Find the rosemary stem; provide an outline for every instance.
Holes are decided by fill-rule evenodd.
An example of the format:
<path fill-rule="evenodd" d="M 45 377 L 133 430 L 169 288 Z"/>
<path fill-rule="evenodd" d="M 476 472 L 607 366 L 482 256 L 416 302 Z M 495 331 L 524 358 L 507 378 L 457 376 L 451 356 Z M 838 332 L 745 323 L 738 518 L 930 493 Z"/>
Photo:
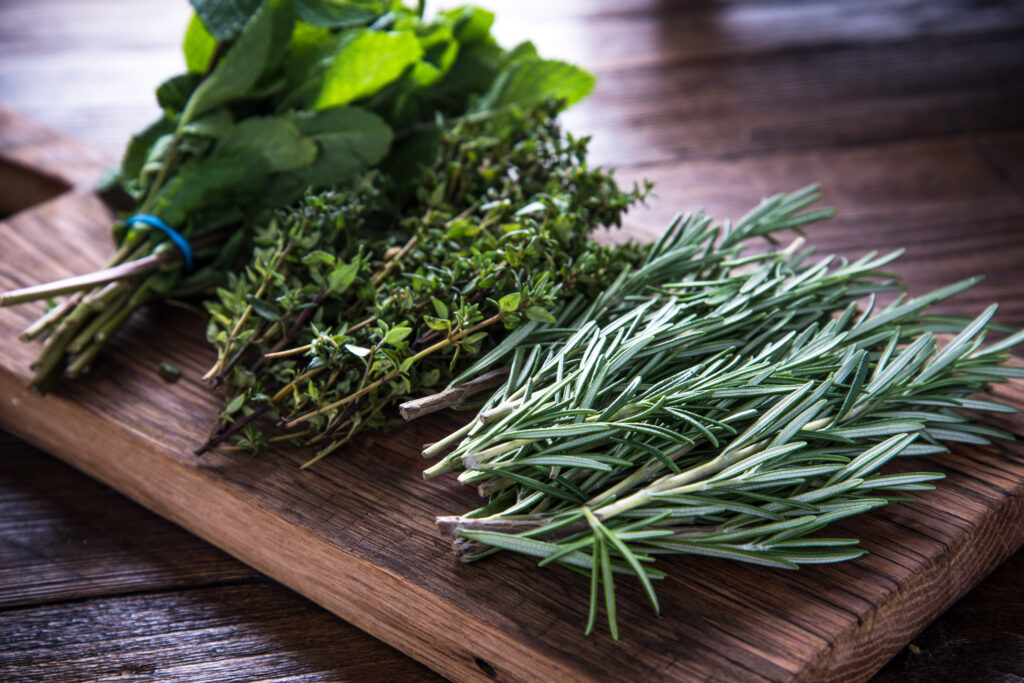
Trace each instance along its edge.
<path fill-rule="evenodd" d="M 448 388 L 441 392 L 428 396 L 403 403 L 398 407 L 403 420 L 410 421 L 431 413 L 447 408 L 459 407 L 467 398 L 498 385 L 508 376 L 508 368 L 499 368 L 485 373 L 463 384 Z"/>
<path fill-rule="evenodd" d="M 436 457 L 469 434 L 475 425 L 475 421 L 471 421 L 459 429 L 449 434 L 442 439 L 424 448 L 422 454 L 424 458 L 432 458 Z"/>

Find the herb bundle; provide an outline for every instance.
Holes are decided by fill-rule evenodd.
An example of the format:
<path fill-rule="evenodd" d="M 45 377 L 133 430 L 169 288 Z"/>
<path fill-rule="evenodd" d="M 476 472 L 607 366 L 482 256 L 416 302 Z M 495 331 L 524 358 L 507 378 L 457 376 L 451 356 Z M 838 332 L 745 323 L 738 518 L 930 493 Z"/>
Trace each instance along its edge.
<path fill-rule="evenodd" d="M 393 175 L 369 172 L 352 189 L 312 196 L 258 229 L 253 260 L 211 301 L 208 336 L 219 352 L 208 379 L 227 382 L 234 391 L 206 448 L 236 434 L 241 446 L 257 451 L 273 439 L 295 439 L 318 448 L 314 461 L 338 447 L 360 428 L 382 424 L 392 404 L 444 384 L 510 334 L 553 322 L 571 298 L 595 298 L 604 287 L 643 258 L 646 248 L 629 244 L 612 248 L 587 239 L 594 225 L 618 226 L 624 209 L 644 196 L 646 188 L 620 191 L 608 172 L 586 166 L 586 140 L 564 135 L 555 118 L 559 106 L 552 104 L 525 111 L 511 110 L 457 123 L 441 136 L 438 156 L 415 179 L 412 190 L 397 186 Z M 272 436 L 264 432 L 267 420 L 280 420 L 283 430 Z"/>
<path fill-rule="evenodd" d="M 755 234 L 768 235 L 815 217 L 796 213 L 813 195 L 804 192 L 768 201 L 734 226 L 716 226 L 699 214 L 679 220 L 650 252 L 647 262 L 581 316 L 561 321 L 548 342 L 513 352 L 508 380 L 468 425 L 424 451 L 429 456 L 445 455 L 425 476 L 451 471 L 489 497 L 488 504 L 463 516 L 438 519 L 467 562 L 503 549 L 540 558 L 540 565 L 558 564 L 591 577 L 588 633 L 594 628 L 599 604 L 603 599 L 611 632 L 616 639 L 615 574 L 636 577 L 657 613 L 658 603 L 652 581 L 665 575 L 651 564 L 659 554 L 697 554 L 784 568 L 852 559 L 863 554 L 853 539 L 823 537 L 815 534 L 829 523 L 903 499 L 900 492 L 926 490 L 942 475 L 925 472 L 878 473 L 895 456 L 943 453 L 947 442 L 983 443 L 1012 435 L 970 420 L 960 410 L 1015 412 L 1012 408 L 975 396 L 993 382 L 1024 376 L 1022 369 L 1003 366 L 1011 347 L 1024 341 L 1022 331 L 986 348 L 981 345 L 996 307 L 990 307 L 973 321 L 927 314 L 928 307 L 973 285 L 973 279 L 876 310 L 875 294 L 901 287 L 896 277 L 878 270 L 899 255 L 868 255 L 850 264 L 832 257 L 817 260 L 797 242 L 780 251 L 744 256 L 739 241 Z M 956 333 L 940 350 L 935 333 Z"/>
<path fill-rule="evenodd" d="M 571 64 L 541 59 L 529 42 L 505 51 L 491 36 L 492 13 L 469 7 L 443 12 L 428 22 L 416 11 L 389 0 L 193 0 L 196 12 L 183 41 L 188 72 L 165 81 L 155 93 L 163 115 L 130 141 L 121 164 L 105 179 L 102 190 L 133 218 L 116 223 L 113 234 L 117 248 L 103 271 L 0 295 L 0 306 L 71 293 L 25 332 L 23 338 L 48 338 L 35 365 L 34 388 L 45 393 L 65 372 L 72 377 L 87 370 L 102 347 L 136 309 L 152 300 L 203 291 L 219 283 L 249 250 L 252 226 L 265 221 L 270 211 L 294 203 L 310 188 L 345 187 L 370 168 L 413 169 L 432 158 L 436 118 L 485 116 L 512 106 L 535 106 L 551 98 L 570 104 L 589 93 L 594 78 Z"/>

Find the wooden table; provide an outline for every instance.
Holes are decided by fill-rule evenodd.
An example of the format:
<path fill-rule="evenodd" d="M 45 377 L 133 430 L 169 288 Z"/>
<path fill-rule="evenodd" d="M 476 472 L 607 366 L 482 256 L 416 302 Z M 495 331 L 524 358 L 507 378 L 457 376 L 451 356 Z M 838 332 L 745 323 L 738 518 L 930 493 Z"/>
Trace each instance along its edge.
<path fill-rule="evenodd" d="M 1007 4 L 818 2 L 700 3 L 581 1 L 497 3 L 500 35 L 507 43 L 530 36 L 545 54 L 577 61 L 599 73 L 600 85 L 593 98 L 566 117 L 572 130 L 594 133 L 594 159 L 620 167 L 624 181 L 647 176 L 661 181 L 651 210 L 632 215 L 633 228 L 652 235 L 674 210 L 704 205 L 719 215 L 733 215 L 763 195 L 819 178 L 848 232 L 829 232 L 822 250 L 902 243 L 912 249 L 903 271 L 919 289 L 978 271 L 989 275 L 983 298 L 1002 301 L 1001 321 L 1024 326 L 1024 289 L 1019 279 L 1024 209 L 1024 7 Z M 5 435 L 0 438 L 0 626 L 0 678 L 23 680 L 167 679 L 172 680 L 429 680 L 433 673 L 111 491 Z M 0 102 L 116 157 L 127 136 L 153 117 L 152 86 L 180 67 L 176 48 L 189 9 L 184 2 L 9 0 L 0 5 Z M 995 680 L 1024 675 L 1024 613 L 1017 578 L 1024 562 L 1019 552 L 973 594 L 959 603 L 877 676 L 881 680 Z M 972 236 L 981 232 L 1006 248 L 972 253 Z M 925 244 L 914 236 L 924 225 L 941 227 L 941 240 Z M 983 301 L 968 295 L 947 310 L 975 312 Z M 685 185 L 669 169 L 687 165 Z"/>

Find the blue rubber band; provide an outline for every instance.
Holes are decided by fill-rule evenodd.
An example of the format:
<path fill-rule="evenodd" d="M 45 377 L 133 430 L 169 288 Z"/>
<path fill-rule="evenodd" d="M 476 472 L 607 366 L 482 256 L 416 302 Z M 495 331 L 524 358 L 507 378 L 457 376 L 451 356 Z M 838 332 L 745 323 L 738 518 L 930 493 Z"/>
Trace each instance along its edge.
<path fill-rule="evenodd" d="M 125 225 L 130 226 L 136 223 L 141 223 L 157 229 L 163 232 L 177 247 L 182 253 L 187 271 L 191 271 L 193 267 L 193 251 L 191 245 L 185 237 L 157 217 L 149 214 L 137 214 L 125 220 Z"/>

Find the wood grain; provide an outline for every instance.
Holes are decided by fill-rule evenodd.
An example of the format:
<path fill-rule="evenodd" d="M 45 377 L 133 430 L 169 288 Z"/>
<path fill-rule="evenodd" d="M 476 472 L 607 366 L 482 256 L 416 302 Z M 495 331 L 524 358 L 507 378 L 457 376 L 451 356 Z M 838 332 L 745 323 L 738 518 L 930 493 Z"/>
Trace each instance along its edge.
<path fill-rule="evenodd" d="M 56 681 L 89 683 L 117 680 L 160 680 L 184 683 L 218 683 L 251 679 L 252 671 L 260 671 L 261 679 L 293 683 L 334 682 L 341 680 L 442 681 L 411 659 L 397 657 L 387 645 L 371 638 L 324 611 L 313 614 L 303 613 L 301 596 L 273 584 L 242 584 L 111 597 L 70 604 L 46 605 L 0 612 L 0 669 L 7 681 Z M 167 658 L 169 649 L 183 652 L 179 658 Z"/>
<path fill-rule="evenodd" d="M 202 683 L 215 680 L 333 681 L 350 680 L 436 681 L 441 679 L 421 665 L 237 561 L 184 530 L 135 505 L 120 494 L 8 435 L 0 433 L 0 602 L 0 679 L 25 683 L 32 681 L 163 680 Z"/>
<path fill-rule="evenodd" d="M 12 392 L 3 412 L 42 443 L 75 445 L 75 458 L 139 496 L 166 495 L 173 482 L 212 481 L 221 500 L 212 510 L 188 488 L 158 509 L 195 529 L 250 514 L 264 526 L 223 542 L 230 548 L 293 527 L 316 529 L 280 545 L 297 556 L 314 548 L 312 565 L 301 570 L 313 598 L 327 594 L 341 613 L 375 610 L 371 592 L 421 600 L 407 624 L 393 613 L 375 614 L 373 630 L 416 652 L 433 646 L 416 621 L 446 620 L 451 631 L 425 660 L 453 676 L 483 675 L 470 646 L 498 631 L 528 642 L 537 633 L 547 642 L 509 654 L 511 665 L 494 664 L 504 679 L 529 662 L 551 674 L 582 661 L 579 677 L 609 676 L 651 656 L 652 678 L 785 679 L 822 672 L 861 678 L 1020 542 L 1021 471 L 1006 453 L 973 450 L 942 461 L 951 476 L 941 492 L 844 529 L 864 536 L 872 557 L 843 567 L 784 574 L 697 560 L 669 563 L 675 582 L 663 591 L 669 614 L 651 629 L 651 644 L 627 644 L 611 653 L 604 639 L 577 644 L 582 616 L 578 609 L 587 591 L 574 578 L 541 574 L 527 563 L 504 559 L 471 568 L 454 565 L 427 522 L 435 512 L 458 512 L 475 503 L 466 492 L 422 486 L 415 478 L 422 463 L 408 454 L 418 439 L 368 434 L 345 464 L 332 464 L 308 477 L 290 469 L 301 457 L 286 453 L 254 463 L 220 456 L 198 464 L 183 456 L 189 446 L 182 432 L 204 428 L 214 404 L 195 378 L 209 357 L 179 358 L 175 344 L 200 330 L 198 319 L 160 309 L 149 312 L 118 343 L 118 351 L 146 349 L 144 356 L 124 370 L 108 359 L 98 371 L 119 373 L 115 382 L 89 381 L 46 403 Z M 847 253 L 910 245 L 901 267 L 916 291 L 978 271 L 987 274 L 987 283 L 950 304 L 954 311 L 973 314 L 991 300 L 1001 300 L 1000 320 L 1024 324 L 1020 281 L 1023 159 L 1019 116 L 1021 89 L 1012 67 L 1020 62 L 1021 6 L 1014 3 L 761 2 L 757 3 L 569 2 L 555 5 L 530 0 L 499 7 L 499 32 L 506 41 L 532 36 L 545 54 L 577 60 L 598 71 L 601 84 L 593 100 L 568 115 L 570 128 L 595 134 L 595 158 L 619 166 L 621 178 L 655 177 L 661 197 L 650 212 L 630 217 L 631 233 L 652 235 L 675 210 L 703 205 L 722 215 L 735 215 L 762 195 L 820 179 L 841 217 L 811 237 L 823 250 Z M 0 91 L 25 110 L 116 155 L 127 133 L 152 117 L 149 92 L 180 32 L 167 29 L 179 14 L 148 21 L 143 3 L 91 3 L 84 11 L 105 47 L 93 64 L 77 56 L 92 43 L 76 38 L 72 19 L 81 3 L 22 3 L 18 21 L 0 21 Z M 65 265 L 68 274 L 95 264 L 106 253 L 106 219 L 86 193 L 61 197 L 0 227 L 0 240 L 20 251 L 0 254 L 0 278 L 29 284 L 44 276 L 63 253 L 52 233 L 93 235 Z M 59 176 L 63 158 L 83 158 L 79 145 L 50 145 L 47 136 L 28 125 L 14 138 L 44 142 L 13 145 Z M 171 411 L 147 402 L 160 360 L 171 360 L 188 371 L 175 391 L 184 402 Z M 91 88 L 59 87 L 122 68 L 128 53 L 140 63 L 129 80 L 93 79 Z M 638 592 L 627 589 L 628 633 L 650 621 Z M 41 16 L 54 37 L 46 52 L 29 55 L 33 25 Z M 13 382 L 21 382 L 33 347 L 12 345 L 2 351 L 19 364 Z M 110 431 L 127 431 L 132 452 L 120 462 L 106 463 L 104 449 L 125 447 Z M 398 485 L 392 496 L 364 488 L 367 469 Z M 260 567 L 287 572 L 267 549 L 246 556 Z M 165 468 L 155 481 L 135 481 L 155 454 Z M 362 584 L 341 574 L 377 567 L 376 584 Z M 50 411 L 45 424 L 21 419 L 33 404 Z M 358 561 L 336 565 L 320 555 L 340 548 Z M 139 407 L 136 416 L 112 410 L 119 394 Z M 86 186 L 92 174 L 88 152 L 73 185 Z M 13 329 L 33 315 L 28 310 L 3 324 Z M 135 38 L 124 28 L 134 23 L 148 26 Z M 423 592 L 403 593 L 403 582 L 415 582 Z M 407 516 L 385 514 L 397 500 Z M 439 595 L 449 606 L 428 615 Z M 18 77 L 35 64 L 39 79 Z M 77 418 L 91 425 L 87 430 L 67 426 Z M 545 592 L 526 602 L 518 592 Z M 28 259 L 22 250 L 39 250 L 42 258 Z M 801 671 L 793 659 L 817 662 Z M 367 594 L 339 597 L 332 590 Z M 459 622 L 460 609 L 474 618 Z"/>
<path fill-rule="evenodd" d="M 12 436 L 0 434 L 0 448 L 6 456 L 0 460 L 0 567 L 0 609 L 58 603 L 96 596 L 106 597 L 146 591 L 168 591 L 175 588 L 261 580 L 260 574 L 235 562 L 215 548 L 141 510 L 127 499 L 97 482 L 84 478 L 59 462 L 16 441 Z"/>

